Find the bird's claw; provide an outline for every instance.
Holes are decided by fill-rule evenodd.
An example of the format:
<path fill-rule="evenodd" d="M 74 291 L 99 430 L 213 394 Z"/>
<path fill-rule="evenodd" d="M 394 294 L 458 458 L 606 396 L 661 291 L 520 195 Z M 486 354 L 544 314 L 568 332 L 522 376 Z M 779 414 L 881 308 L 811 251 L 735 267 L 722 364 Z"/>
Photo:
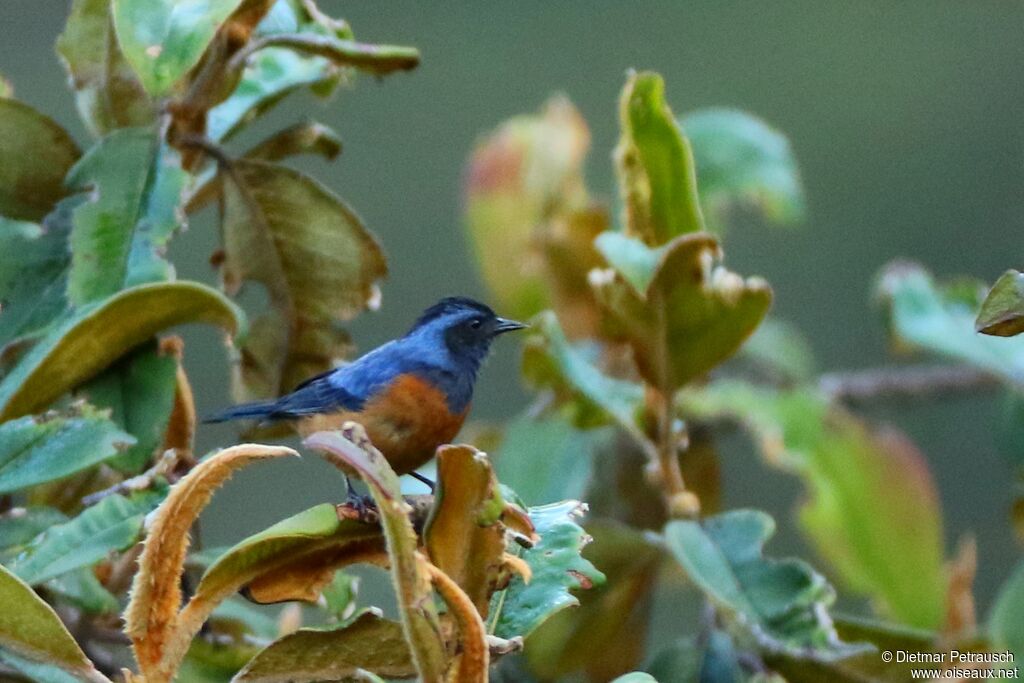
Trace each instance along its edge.
<path fill-rule="evenodd" d="M 370 497 L 353 494 L 343 503 L 336 506 L 336 509 L 339 519 L 349 519 L 368 524 L 375 524 L 380 522 L 380 514 L 373 500 Z"/>

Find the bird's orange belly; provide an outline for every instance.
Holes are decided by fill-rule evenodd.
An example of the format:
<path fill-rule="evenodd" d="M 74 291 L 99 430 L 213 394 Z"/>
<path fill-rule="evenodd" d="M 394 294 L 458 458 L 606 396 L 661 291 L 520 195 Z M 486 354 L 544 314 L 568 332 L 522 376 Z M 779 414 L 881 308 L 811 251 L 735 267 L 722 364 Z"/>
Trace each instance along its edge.
<path fill-rule="evenodd" d="M 444 394 L 425 381 L 413 375 L 404 375 L 366 403 L 361 411 L 342 411 L 311 416 L 300 420 L 297 430 L 304 436 L 317 431 L 338 429 L 347 421 L 359 422 L 366 430 L 371 441 L 398 474 L 407 474 L 432 459 L 438 446 L 451 442 L 463 424 L 468 408 L 460 414 L 454 414 L 449 411 Z"/>

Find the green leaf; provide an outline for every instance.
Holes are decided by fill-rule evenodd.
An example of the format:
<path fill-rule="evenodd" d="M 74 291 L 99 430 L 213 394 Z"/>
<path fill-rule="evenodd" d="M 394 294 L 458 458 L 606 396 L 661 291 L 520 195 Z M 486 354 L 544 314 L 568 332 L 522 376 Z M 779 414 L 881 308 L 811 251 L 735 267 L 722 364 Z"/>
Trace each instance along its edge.
<path fill-rule="evenodd" d="M 89 567 L 107 557 L 110 553 L 123 550 L 139 540 L 144 518 L 163 500 L 164 491 L 143 491 L 128 497 L 117 495 L 108 496 L 92 507 L 87 508 L 72 520 L 52 527 L 42 533 L 9 565 L 9 569 L 29 585 L 35 585 L 82 567 Z"/>
<path fill-rule="evenodd" d="M 0 348 L 16 340 L 31 340 L 39 334 L 68 307 L 65 294 L 68 268 L 72 257 L 67 244 L 71 225 L 70 210 L 80 199 L 73 198 L 59 202 L 55 211 L 46 217 L 42 225 L 11 221 L 0 218 L 0 303 L 2 310 L 0 317 Z"/>
<path fill-rule="evenodd" d="M 650 245 L 662 245 L 680 235 L 705 230 L 698 196 L 693 156 L 689 142 L 677 123 L 664 98 L 664 82 L 661 76 L 652 72 L 630 73 L 620 99 L 620 119 L 622 134 L 616 153 L 620 190 L 626 206 L 626 232 Z"/>
<path fill-rule="evenodd" d="M 937 493 L 926 460 L 906 438 L 892 430 L 872 432 L 862 423 L 811 390 L 802 389 L 780 392 L 736 382 L 719 381 L 682 398 L 686 414 L 698 417 L 734 417 L 753 432 L 768 463 L 799 475 L 811 494 L 800 510 L 800 522 L 820 553 L 833 564 L 848 586 L 881 602 L 894 617 L 907 624 L 925 628 L 937 628 L 943 619 L 946 587 L 942 522 Z"/>
<path fill-rule="evenodd" d="M 185 2 L 178 0 L 112 0 L 113 19 L 119 42 L 126 58 L 149 93 L 154 96 L 166 95 L 199 60 L 215 34 L 218 27 L 240 4 L 242 0 L 192 0 Z"/>
<path fill-rule="evenodd" d="M 71 239 L 72 263 L 67 294 L 73 304 L 80 305 L 101 299 L 133 285 L 173 278 L 173 267 L 162 257 L 168 241 L 183 223 L 179 206 L 188 176 L 181 168 L 179 154 L 163 144 L 152 129 L 123 129 L 110 134 L 91 148 L 69 173 L 67 183 L 71 188 L 89 191 L 89 198 L 74 209 Z"/>
<path fill-rule="evenodd" d="M 639 371 L 646 381 L 667 394 L 702 376 L 734 354 L 764 319 L 772 299 L 771 288 L 759 277 L 743 278 L 727 270 L 720 264 L 722 253 L 715 238 L 707 233 L 688 234 L 675 239 L 655 253 L 641 257 L 646 247 L 638 240 L 606 233 L 597 240 L 597 246 L 614 269 L 592 273 L 591 281 L 605 315 L 606 333 L 629 343 L 633 350 Z M 654 268 L 649 273 L 638 266 L 642 262 Z M 623 248 L 623 239 L 630 239 L 630 249 Z"/>
<path fill-rule="evenodd" d="M 248 59 L 240 81 L 235 89 L 227 99 L 210 110 L 207 117 L 207 135 L 214 140 L 223 140 L 231 137 L 249 122 L 292 92 L 305 86 L 329 89 L 338 79 L 339 70 L 327 60 L 321 57 L 305 57 L 285 48 L 266 48 L 253 55 Z"/>
<path fill-rule="evenodd" d="M 82 307 L 64 318 L 21 359 L 18 365 L 0 380 L 0 421 L 27 414 L 46 406 L 69 390 L 94 376 L 128 351 L 168 327 L 188 322 L 207 322 L 219 325 L 233 335 L 242 331 L 244 318 L 240 310 L 216 290 L 194 282 L 169 282 L 135 286 L 95 304 Z"/>
<path fill-rule="evenodd" d="M 90 568 L 82 567 L 44 582 L 43 586 L 48 592 L 90 614 L 115 614 L 120 611 L 121 605 L 117 598 L 104 587 Z"/>
<path fill-rule="evenodd" d="M 532 322 L 523 357 L 523 374 L 535 388 L 552 388 L 561 399 L 575 402 L 574 412 L 580 426 L 592 426 L 614 422 L 638 439 L 646 440 L 639 418 L 644 399 L 642 386 L 636 383 L 607 376 L 595 365 L 582 348 L 572 346 L 566 338 L 553 312 L 547 311 L 537 316 Z"/>
<path fill-rule="evenodd" d="M 222 555 L 205 571 L 195 593 L 205 600 L 209 596 L 229 595 L 244 586 L 250 599 L 273 602 L 288 599 L 316 600 L 320 592 L 333 578 L 337 568 L 361 559 L 361 554 L 371 545 L 383 550 L 384 541 L 379 528 L 350 519 L 340 520 L 333 504 L 321 504 L 282 521 L 238 543 Z M 286 595 L 281 591 L 292 589 L 302 591 Z"/>
<path fill-rule="evenodd" d="M 579 604 L 579 600 L 568 591 L 599 585 L 605 581 L 605 576 L 580 554 L 589 539 L 576 520 L 584 514 L 585 507 L 577 501 L 571 501 L 529 508 L 528 513 L 541 540 L 521 555 L 532 571 L 532 578 L 527 585 L 520 576 L 514 577 L 507 589 L 494 595 L 491 604 L 488 631 L 501 638 L 526 637 L 552 615 L 565 608 Z"/>
<path fill-rule="evenodd" d="M 975 319 L 984 292 L 980 283 L 964 282 L 940 287 L 920 265 L 909 263 L 892 263 L 884 270 L 879 279 L 878 292 L 888 307 L 890 333 L 898 349 L 921 349 L 971 364 L 1018 387 L 1024 386 L 1024 339 L 996 339 L 976 334 Z"/>
<path fill-rule="evenodd" d="M 1015 336 L 1024 331 L 1024 274 L 1014 270 L 1007 270 L 994 284 L 985 299 L 979 312 L 975 325 L 977 331 L 988 335 L 1006 337 Z"/>
<path fill-rule="evenodd" d="M 56 122 L 17 100 L 0 97 L 0 155 L 5 161 L 0 167 L 0 215 L 17 220 L 38 221 L 52 211 L 57 201 L 67 194 L 64 184 L 64 177 L 80 155 L 79 149 L 68 133 Z"/>
<path fill-rule="evenodd" d="M 239 683 L 268 683 L 282 681 L 296 681 L 347 680 L 365 670 L 377 675 L 390 678 L 405 678 L 414 676 L 416 672 L 399 623 L 383 619 L 373 612 L 365 612 L 348 626 L 333 630 L 301 629 L 274 642 L 258 653 L 233 680 Z"/>
<path fill-rule="evenodd" d="M 225 183 L 224 260 L 222 275 L 227 291 L 235 292 L 244 280 L 258 281 L 266 287 L 274 310 L 256 321 L 242 357 L 240 399 L 256 396 L 277 396 L 288 392 L 305 379 L 329 368 L 348 350 L 348 336 L 338 325 L 376 303 L 378 281 L 388 273 L 380 245 L 350 208 L 316 181 L 285 166 L 238 159 Z"/>
<path fill-rule="evenodd" d="M 591 434 L 575 428 L 570 421 L 559 416 L 553 416 L 539 419 L 524 413 L 506 425 L 501 444 L 494 459 L 499 480 L 517 492 L 527 504 L 537 505 L 547 501 L 569 498 L 582 499 L 591 475 Z"/>
<path fill-rule="evenodd" d="M 503 311 L 514 317 L 528 318 L 550 304 L 552 279 L 564 274 L 545 270 L 539 247 L 554 236 L 553 227 L 568 213 L 584 208 L 589 202 L 582 175 L 582 166 L 590 145 L 590 133 L 583 118 L 567 98 L 558 96 L 550 99 L 539 113 L 519 116 L 508 120 L 481 140 L 468 160 L 465 176 L 465 227 L 476 254 L 476 261 L 486 283 Z M 573 253 L 578 259 L 591 260 L 582 248 Z"/>
<path fill-rule="evenodd" d="M 799 560 L 769 560 L 762 557 L 762 547 L 774 532 L 774 521 L 767 514 L 752 510 L 735 510 L 700 521 L 670 520 L 664 531 L 667 546 L 691 579 L 737 627 L 747 631 L 766 651 L 795 653 L 815 659 L 827 660 L 845 656 L 864 649 L 841 642 L 825 609 L 834 601 L 835 595 L 830 585 L 807 564 Z"/>
<path fill-rule="evenodd" d="M 1015 661 L 1020 662 L 1024 656 L 1024 563 L 1018 565 L 1000 590 L 988 620 L 988 631 L 995 652 L 1001 649 L 1010 650 L 1014 655 Z"/>
<path fill-rule="evenodd" d="M 40 506 L 33 506 L 26 508 L 16 508 L 0 515 L 0 564 L 9 565 L 11 560 L 23 550 L 23 546 L 50 527 L 67 521 L 68 517 L 58 510 L 50 507 Z M 4 428 L 0 428 L 1 434 Z"/>
<path fill-rule="evenodd" d="M 929 652 L 944 652 L 948 658 L 948 645 L 939 645 L 937 633 L 906 628 L 885 623 L 849 617 L 836 617 L 835 624 L 838 632 L 844 640 L 869 642 L 876 646 L 876 650 L 829 662 L 815 661 L 783 654 L 765 656 L 765 663 L 792 683 L 813 683 L 824 680 L 840 683 L 905 683 L 913 678 L 911 669 L 921 669 L 922 663 L 883 662 L 880 651 Z"/>
<path fill-rule="evenodd" d="M 424 574 L 423 562 L 417 554 L 418 540 L 409 518 L 409 506 L 402 497 L 398 477 L 380 452 L 374 448 L 365 435 L 357 430 L 346 433 L 357 442 L 350 441 L 342 432 L 318 432 L 303 440 L 306 446 L 322 453 L 328 461 L 347 472 L 354 471 L 367 485 L 381 518 L 381 526 L 386 537 L 391 576 L 405 637 L 418 673 L 425 680 L 440 680 L 445 668 L 445 657 L 441 626 L 431 587 L 431 578 Z"/>
<path fill-rule="evenodd" d="M 741 348 L 740 356 L 769 374 L 769 378 L 781 383 L 811 380 L 816 371 L 814 357 L 809 343 L 796 327 L 787 322 L 768 316 Z"/>
<path fill-rule="evenodd" d="M 57 40 L 56 47 L 75 90 L 76 102 L 81 117 L 92 134 L 99 137 L 117 128 L 145 125 L 154 122 L 158 107 L 148 96 L 122 53 L 115 34 L 110 8 L 110 0 L 73 0 L 64 30 Z"/>
<path fill-rule="evenodd" d="M 556 613 L 532 633 L 526 643 L 525 652 L 531 670 L 544 680 L 562 679 L 576 672 L 585 672 L 587 680 L 608 680 L 642 664 L 645 654 L 656 579 L 665 556 L 663 549 L 640 530 L 606 519 L 595 519 L 586 526 L 595 541 L 585 549 L 585 557 L 607 576 L 607 581 L 588 590 L 579 608 Z M 664 680 L 685 680 L 677 677 Z"/>
<path fill-rule="evenodd" d="M 19 656 L 38 662 L 58 666 L 69 673 L 88 681 L 108 681 L 105 677 L 97 671 L 68 632 L 52 608 L 34 593 L 31 588 L 4 567 L 0 565 L 0 603 L 5 606 L 0 612 L 0 646 Z"/>
<path fill-rule="evenodd" d="M 718 108 L 695 111 L 680 122 L 692 145 L 699 182 L 698 186 L 703 212 L 711 230 L 720 233 L 725 229 L 732 206 L 755 206 L 768 220 L 782 224 L 792 224 L 804 219 L 806 211 L 805 200 L 796 162 L 786 137 L 757 117 L 742 111 Z"/>
<path fill-rule="evenodd" d="M 52 664 L 48 664 L 21 657 L 12 653 L 0 650 L 0 661 L 25 676 L 31 681 L 38 683 L 80 683 L 81 679 Z"/>
<path fill-rule="evenodd" d="M 38 484 L 63 478 L 111 458 L 134 441 L 133 437 L 121 431 L 103 415 L 85 405 L 77 411 L 64 415 L 26 416 L 0 425 L 0 495 Z"/>
<path fill-rule="evenodd" d="M 118 361 L 107 370 L 84 386 L 76 394 L 96 407 L 111 410 L 111 420 L 136 438 L 136 444 L 108 464 L 127 474 L 135 474 L 143 469 L 163 442 L 175 400 L 178 360 L 172 355 L 162 355 L 154 342 L 140 347 Z"/>
<path fill-rule="evenodd" d="M 323 589 L 324 607 L 335 621 L 344 622 L 353 616 L 357 605 L 356 603 L 359 583 L 359 577 L 349 574 L 344 571 L 340 570 L 335 572 L 332 581 Z"/>

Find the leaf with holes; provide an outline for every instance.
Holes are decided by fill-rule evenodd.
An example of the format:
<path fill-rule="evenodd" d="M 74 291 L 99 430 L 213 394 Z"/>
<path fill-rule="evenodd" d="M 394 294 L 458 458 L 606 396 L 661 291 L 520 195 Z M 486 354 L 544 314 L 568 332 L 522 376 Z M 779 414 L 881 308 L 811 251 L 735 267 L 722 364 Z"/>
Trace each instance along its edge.
<path fill-rule="evenodd" d="M 545 680 L 562 678 L 576 671 L 585 671 L 590 680 L 609 680 L 643 663 L 647 638 L 647 625 L 652 613 L 657 575 L 665 557 L 664 550 L 641 531 L 607 519 L 597 519 L 587 523 L 587 532 L 593 535 L 594 542 L 585 549 L 586 559 L 607 576 L 607 581 L 588 590 L 577 609 L 560 611 L 538 627 L 526 642 L 525 654 L 532 671 Z M 587 642 L 587 647 L 573 647 L 581 641 Z"/>
<path fill-rule="evenodd" d="M 507 589 L 494 595 L 490 607 L 489 632 L 506 639 L 518 636 L 526 637 L 551 616 L 561 610 L 579 604 L 579 600 L 568 591 L 588 588 L 605 582 L 605 576 L 581 555 L 582 548 L 590 539 L 576 521 L 584 514 L 585 507 L 577 501 L 566 501 L 559 503 L 529 508 L 528 513 L 541 540 L 531 548 L 522 552 L 521 557 L 531 568 L 532 578 L 528 584 L 520 577 L 513 578 Z"/>

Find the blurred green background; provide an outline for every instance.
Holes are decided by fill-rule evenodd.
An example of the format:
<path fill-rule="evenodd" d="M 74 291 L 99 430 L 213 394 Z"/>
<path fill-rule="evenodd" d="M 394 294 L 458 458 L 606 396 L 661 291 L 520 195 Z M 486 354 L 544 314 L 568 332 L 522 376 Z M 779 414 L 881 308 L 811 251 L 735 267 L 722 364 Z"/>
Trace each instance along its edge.
<path fill-rule="evenodd" d="M 462 233 L 460 190 L 463 163 L 477 136 L 513 114 L 535 111 L 554 91 L 567 93 L 586 118 L 594 135 L 587 184 L 610 199 L 615 189 L 609 155 L 617 137 L 616 101 L 627 67 L 656 69 L 666 77 L 669 101 L 678 114 L 709 105 L 735 106 L 756 113 L 789 136 L 803 173 L 810 218 L 799 230 L 782 230 L 748 221 L 726 235 L 727 266 L 740 273 L 765 275 L 776 291 L 775 314 L 794 323 L 808 336 L 822 370 L 847 369 L 893 363 L 871 295 L 874 273 L 894 257 L 918 260 L 941 276 L 968 274 L 991 281 L 1008 266 L 1021 267 L 1017 247 L 1024 231 L 1024 129 L 1020 113 L 1024 107 L 1024 5 L 1006 2 L 748 2 L 719 0 L 704 2 L 347 3 L 323 1 L 323 8 L 350 21 L 362 39 L 418 46 L 424 58 L 419 70 L 378 83 L 366 76 L 327 105 L 307 95 L 295 95 L 236 143 L 238 147 L 307 113 L 337 128 L 346 149 L 336 165 L 303 159 L 296 162 L 345 197 L 383 242 L 391 264 L 381 310 L 350 325 L 363 351 L 404 331 L 418 311 L 444 294 L 461 293 L 486 298 Z M 983 611 L 1020 553 L 1008 522 L 1016 454 L 999 450 L 994 433 L 1000 410 L 999 396 L 952 397 L 914 405 L 880 404 L 869 415 L 907 430 L 931 461 L 944 506 L 949 553 L 962 533 L 975 532 L 979 541 L 978 600 Z M 312 457 L 301 462 L 273 463 L 245 471 L 216 498 L 202 529 L 208 546 L 229 543 L 316 502 L 341 499 L 341 478 Z M 5 0 L 0 28 L 0 71 L 13 82 L 17 96 L 52 116 L 86 141 L 52 46 L 68 8 L 61 0 Z M 783 518 L 773 554 L 805 551 L 783 521 L 801 494 L 797 482 L 763 467 L 743 440 L 735 437 L 721 445 L 726 505 L 762 507 Z M 503 340 L 481 379 L 473 418 L 497 421 L 513 416 L 526 401 L 517 377 L 517 343 Z M 187 329 L 187 363 L 201 413 L 227 404 L 227 368 L 221 340 L 208 329 Z M 209 215 L 172 245 L 181 276 L 213 282 L 208 257 L 217 241 Z M 199 431 L 200 451 L 233 440 L 232 426 L 217 425 Z"/>

